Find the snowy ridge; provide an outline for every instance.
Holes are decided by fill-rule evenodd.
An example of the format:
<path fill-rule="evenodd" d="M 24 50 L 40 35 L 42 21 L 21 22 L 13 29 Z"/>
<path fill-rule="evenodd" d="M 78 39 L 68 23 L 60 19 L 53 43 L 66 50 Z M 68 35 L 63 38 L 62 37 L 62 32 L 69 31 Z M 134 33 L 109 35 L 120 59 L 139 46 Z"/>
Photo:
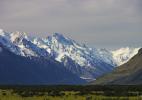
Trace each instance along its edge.
<path fill-rule="evenodd" d="M 9 49 L 10 49 L 10 51 L 18 55 L 24 56 L 27 57 L 38 57 L 43 56 L 41 57 L 45 56 L 48 56 L 48 52 L 47 51 L 43 49 L 38 47 L 37 45 L 33 44 L 29 37 L 25 34 L 27 33 L 16 32 L 8 33 L 1 30 L 0 36 L 1 40 L 0 38 L 0 43 L 1 43 L 6 47 Z"/>
<path fill-rule="evenodd" d="M 55 59 L 56 60 L 62 63 L 66 66 L 67 66 L 66 68 L 70 70 L 72 72 L 79 75 L 81 77 L 83 77 L 87 79 L 89 78 L 93 79 L 97 77 L 102 75 L 103 74 L 112 70 L 115 63 L 113 63 L 113 59 L 111 55 L 112 54 L 107 52 L 110 52 L 104 49 L 100 49 L 102 50 L 89 48 L 87 46 L 79 44 L 73 40 L 69 38 L 65 37 L 61 34 L 57 33 L 55 33 L 51 36 L 46 37 L 48 38 L 42 39 L 37 39 L 33 41 L 33 42 L 41 48 L 43 48 L 50 52 L 49 53 L 53 55 Z M 71 65 L 73 66 L 70 66 Z"/>
<path fill-rule="evenodd" d="M 1 29 L 0 30 L 0 44 L 3 45 L 7 48 L 12 52 L 18 55 L 22 54 L 20 52 L 20 48 L 19 48 L 13 44 L 10 40 L 10 34 L 5 32 Z"/>
<path fill-rule="evenodd" d="M 127 47 L 125 48 L 121 48 L 117 50 L 113 51 L 112 52 L 112 53 L 114 60 L 118 66 L 123 64 L 127 62 L 129 59 L 130 61 L 130 57 L 131 58 L 139 52 L 137 51 L 141 48 L 131 48 Z"/>
<path fill-rule="evenodd" d="M 15 32 L 9 33 L 5 32 L 2 30 L 0 30 L 0 44 L 2 44 L 6 47 L 12 52 L 18 55 L 24 56 L 27 57 L 42 57 L 46 58 L 51 57 L 57 61 L 63 64 L 64 64 L 65 67 L 73 73 L 77 75 L 81 78 L 87 80 L 94 80 L 98 77 L 113 70 L 113 68 L 126 62 L 133 56 L 138 52 L 139 48 L 124 48 L 114 51 L 109 51 L 105 49 L 90 48 L 83 44 L 80 44 L 73 40 L 59 33 L 55 33 L 50 36 L 49 36 L 46 38 L 35 38 L 27 36 L 26 33 L 20 32 Z"/>

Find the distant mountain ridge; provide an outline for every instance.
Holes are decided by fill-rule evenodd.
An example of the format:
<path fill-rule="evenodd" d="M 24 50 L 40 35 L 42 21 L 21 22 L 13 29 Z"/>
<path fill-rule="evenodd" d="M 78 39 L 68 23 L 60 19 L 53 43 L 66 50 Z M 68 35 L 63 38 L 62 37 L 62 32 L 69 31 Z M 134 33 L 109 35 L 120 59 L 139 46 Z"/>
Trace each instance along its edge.
<path fill-rule="evenodd" d="M 112 72 L 105 75 L 97 79 L 96 81 L 90 83 L 92 84 L 107 85 L 141 85 L 142 83 L 142 47 L 137 54 L 133 57 L 126 63 L 114 69 L 114 71 L 112 71 Z"/>
<path fill-rule="evenodd" d="M 116 62 L 117 66 L 119 66 L 125 63 L 131 59 L 129 58 L 131 58 L 139 52 L 137 51 L 141 48 L 131 48 L 127 47 L 125 48 L 121 48 L 117 50 L 111 51 L 114 59 Z"/>
<path fill-rule="evenodd" d="M 109 51 L 105 49 L 90 48 L 85 45 L 80 44 L 73 40 L 67 37 L 66 37 L 59 33 L 55 33 L 51 36 L 49 36 L 46 38 L 35 38 L 27 36 L 26 33 L 22 32 L 15 32 L 9 33 L 2 30 L 0 30 L 0 43 L 4 45 L 9 50 L 15 54 L 20 56 L 32 58 L 36 57 L 37 58 L 52 59 L 59 62 L 59 63 L 63 64 L 66 69 L 79 77 L 88 81 L 93 80 L 94 80 L 99 77 L 106 73 L 110 72 L 117 66 L 126 62 L 133 56 L 136 54 L 139 48 L 135 48 L 133 49 L 129 48 L 129 50 L 120 51 Z M 125 52 L 127 52 L 127 55 L 125 55 Z"/>

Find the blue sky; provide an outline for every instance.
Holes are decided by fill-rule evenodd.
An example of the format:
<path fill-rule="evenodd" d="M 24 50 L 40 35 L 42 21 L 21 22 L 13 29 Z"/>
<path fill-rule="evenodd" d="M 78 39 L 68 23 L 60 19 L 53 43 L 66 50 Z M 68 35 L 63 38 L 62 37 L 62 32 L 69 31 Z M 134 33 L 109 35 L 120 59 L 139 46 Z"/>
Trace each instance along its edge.
<path fill-rule="evenodd" d="M 41 36 L 43 37 L 51 34 L 57 32 L 64 34 L 69 37 L 74 39 L 81 43 L 85 43 L 91 47 L 95 47 L 113 49 L 127 46 L 136 47 L 142 47 L 142 38 L 141 40 L 142 34 L 142 0 L 0 0 L 0 28 L 1 28 L 7 31 L 22 31 L 27 32 L 31 35 Z"/>

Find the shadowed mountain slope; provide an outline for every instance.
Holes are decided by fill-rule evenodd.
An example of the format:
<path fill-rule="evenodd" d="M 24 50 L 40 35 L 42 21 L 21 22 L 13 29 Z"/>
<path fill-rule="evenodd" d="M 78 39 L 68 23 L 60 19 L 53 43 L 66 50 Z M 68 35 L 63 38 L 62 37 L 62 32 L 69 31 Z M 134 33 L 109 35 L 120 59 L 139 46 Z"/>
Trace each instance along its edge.
<path fill-rule="evenodd" d="M 17 55 L 16 55 L 8 50 L 2 45 L 0 45 L 0 84 L 8 84 L 8 85 L 12 84 L 16 85 L 14 84 L 31 85 L 29 84 L 34 85 L 38 84 L 39 85 L 56 84 L 81 84 L 86 82 L 84 81 L 77 76 L 73 74 L 67 70 L 66 71 L 65 67 L 62 67 L 63 65 L 50 58 L 50 59 L 39 58 L 34 57 L 32 58 L 24 57 Z"/>

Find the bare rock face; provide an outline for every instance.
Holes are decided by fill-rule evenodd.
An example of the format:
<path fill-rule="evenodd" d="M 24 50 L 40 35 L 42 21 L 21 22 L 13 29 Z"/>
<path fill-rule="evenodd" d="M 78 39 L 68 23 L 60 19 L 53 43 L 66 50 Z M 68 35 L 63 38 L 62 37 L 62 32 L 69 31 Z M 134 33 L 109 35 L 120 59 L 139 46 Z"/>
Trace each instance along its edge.
<path fill-rule="evenodd" d="M 138 54 L 142 54 L 142 47 L 140 50 L 139 48 Z"/>

